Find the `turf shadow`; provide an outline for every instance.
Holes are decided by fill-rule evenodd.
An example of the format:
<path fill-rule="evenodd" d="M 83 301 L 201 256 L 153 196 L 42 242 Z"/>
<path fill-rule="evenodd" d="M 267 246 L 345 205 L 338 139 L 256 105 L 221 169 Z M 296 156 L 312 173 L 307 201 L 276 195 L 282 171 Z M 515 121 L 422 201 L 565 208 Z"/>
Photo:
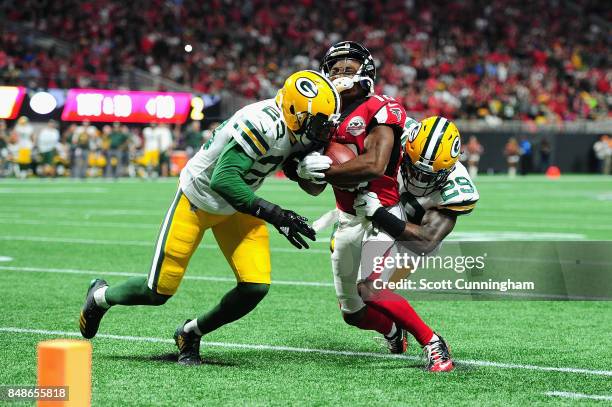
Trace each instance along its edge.
<path fill-rule="evenodd" d="M 103 357 L 104 359 L 115 360 L 131 361 L 138 362 L 157 362 L 164 363 L 177 364 L 178 353 L 165 353 L 160 355 L 108 355 Z M 225 361 L 212 359 L 204 357 L 202 362 L 207 365 L 211 365 L 231 367 L 238 366 L 238 363 L 229 362 Z"/>

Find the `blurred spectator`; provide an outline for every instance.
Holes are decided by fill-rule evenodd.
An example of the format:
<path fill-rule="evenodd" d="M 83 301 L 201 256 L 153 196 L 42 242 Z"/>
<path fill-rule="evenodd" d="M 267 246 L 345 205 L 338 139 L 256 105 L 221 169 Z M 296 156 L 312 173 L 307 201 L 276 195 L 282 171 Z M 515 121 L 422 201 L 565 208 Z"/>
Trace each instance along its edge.
<path fill-rule="evenodd" d="M 32 163 L 33 136 L 34 130 L 27 117 L 22 116 L 18 119 L 17 123 L 13 129 L 13 132 L 16 138 L 16 144 L 17 154 L 15 158 L 15 162 L 19 167 L 19 178 L 25 178 L 32 173 L 31 165 Z"/>
<path fill-rule="evenodd" d="M 599 170 L 602 174 L 607 175 L 611 174 L 612 160 L 612 138 L 608 135 L 602 135 L 597 142 L 594 143 L 593 148 L 594 151 L 599 163 Z"/>
<path fill-rule="evenodd" d="M 157 132 L 154 131 L 156 124 L 151 124 L 151 125 L 143 129 L 143 140 L 144 144 L 143 153 L 138 163 L 142 166 L 143 173 L 140 175 L 148 178 L 155 177 L 159 174 L 160 140 Z"/>
<path fill-rule="evenodd" d="M 6 122 L 5 120 L 0 119 L 0 178 L 5 176 L 5 173 L 7 168 L 8 158 L 8 141 L 9 137 Z"/>
<path fill-rule="evenodd" d="M 203 133 L 201 129 L 201 121 L 192 121 L 184 135 L 184 146 L 189 158 L 193 157 L 198 150 L 201 146 L 203 142 Z"/>
<path fill-rule="evenodd" d="M 50 119 L 46 126 L 42 128 L 35 138 L 35 143 L 39 157 L 37 174 L 47 177 L 56 175 L 55 169 L 55 165 L 58 145 L 60 141 L 60 133 L 57 127 L 57 122 Z"/>
<path fill-rule="evenodd" d="M 493 123 L 508 119 L 556 122 L 580 119 L 604 119 L 610 116 L 610 92 L 612 76 L 609 60 L 610 12 L 606 2 L 587 0 L 567 2 L 499 0 L 484 2 L 452 0 L 441 2 L 418 0 L 373 0 L 365 2 L 330 0 L 325 2 L 303 1 L 291 3 L 269 0 L 214 0 L 205 4 L 190 0 L 178 1 L 122 2 L 106 0 L 85 3 L 74 0 L 22 0 L 16 8 L 6 1 L 2 10 L 8 19 L 75 45 L 69 55 L 60 57 L 56 48 L 41 49 L 28 37 L 4 29 L 0 38 L 0 79 L 8 83 L 55 87 L 118 87 L 136 67 L 204 93 L 217 93 L 224 89 L 245 97 L 261 99 L 273 96 L 291 70 L 318 67 L 318 59 L 332 43 L 345 39 L 360 41 L 370 49 L 378 63 L 377 91 L 397 98 L 416 116 L 442 115 L 449 118 L 480 119 Z M 193 46 L 190 52 L 185 51 L 185 43 Z"/>
<path fill-rule="evenodd" d="M 159 175 L 163 177 L 169 177 L 170 161 L 170 156 L 173 150 L 173 140 L 172 133 L 167 124 L 159 124 L 154 130 L 155 135 L 158 140 L 159 146 Z"/>
<path fill-rule="evenodd" d="M 83 121 L 81 126 L 77 126 L 72 134 L 71 144 L 72 148 L 72 176 L 78 178 L 85 178 L 88 173 L 90 149 L 92 145 L 95 147 L 98 133 L 98 129 L 91 125 L 89 121 Z"/>
<path fill-rule="evenodd" d="M 533 164 L 533 154 L 532 145 L 526 136 L 522 136 L 519 146 L 520 156 L 520 169 L 521 175 L 526 175 L 532 172 Z"/>
<path fill-rule="evenodd" d="M 469 140 L 465 148 L 467 156 L 468 171 L 472 179 L 476 179 L 478 172 L 478 166 L 480 159 L 481 154 L 483 154 L 485 148 L 481 145 L 476 136 L 472 135 Z"/>
<path fill-rule="evenodd" d="M 511 137 L 506 144 L 504 150 L 504 154 L 506 157 L 508 168 L 508 173 L 509 177 L 513 178 L 516 176 L 517 168 L 518 163 L 520 158 L 520 150 L 519 145 L 517 141 L 514 137 Z"/>
<path fill-rule="evenodd" d="M 539 150 L 539 172 L 545 173 L 551 163 L 551 158 L 552 148 L 547 138 L 543 138 L 540 143 Z"/>
<path fill-rule="evenodd" d="M 128 130 L 118 122 L 114 122 L 109 137 L 109 147 L 107 151 L 106 162 L 106 169 L 105 176 L 116 178 L 123 175 L 127 159 L 127 146 L 129 138 L 129 135 L 126 130 Z"/>

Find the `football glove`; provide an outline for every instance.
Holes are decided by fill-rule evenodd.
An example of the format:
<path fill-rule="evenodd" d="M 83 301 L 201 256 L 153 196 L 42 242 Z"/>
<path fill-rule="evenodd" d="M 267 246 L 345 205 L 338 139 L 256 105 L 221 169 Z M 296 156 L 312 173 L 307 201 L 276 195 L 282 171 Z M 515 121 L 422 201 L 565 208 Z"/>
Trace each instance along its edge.
<path fill-rule="evenodd" d="M 374 216 L 374 214 L 378 209 L 382 207 L 381 203 L 376 193 L 369 191 L 365 191 L 358 194 L 355 199 L 353 207 L 356 211 L 356 215 L 370 219 Z"/>
<path fill-rule="evenodd" d="M 271 224 L 297 248 L 300 249 L 309 247 L 303 237 L 304 236 L 313 241 L 316 239 L 316 232 L 309 226 L 307 218 L 303 217 L 292 211 L 283 209 L 277 205 L 271 203 L 259 198 L 254 201 L 252 214 L 257 217 L 262 219 Z"/>
<path fill-rule="evenodd" d="M 314 183 L 326 183 L 322 179 L 326 176 L 322 171 L 328 170 L 332 163 L 332 159 L 316 151 L 307 155 L 301 160 L 299 162 L 297 168 L 297 175 L 301 178 Z"/>

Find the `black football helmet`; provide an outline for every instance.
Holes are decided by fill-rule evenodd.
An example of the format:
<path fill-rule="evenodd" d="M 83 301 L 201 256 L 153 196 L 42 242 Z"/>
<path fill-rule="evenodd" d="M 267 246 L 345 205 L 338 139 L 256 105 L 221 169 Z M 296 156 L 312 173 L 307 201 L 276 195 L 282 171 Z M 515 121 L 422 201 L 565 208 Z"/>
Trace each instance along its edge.
<path fill-rule="evenodd" d="M 360 62 L 361 66 L 353 77 L 349 79 L 353 81 L 346 83 L 346 78 L 337 78 L 334 82 L 340 80 L 345 83 L 339 84 L 334 83 L 339 91 L 343 90 L 338 88 L 348 89 L 357 83 L 370 94 L 374 93 L 374 82 L 376 79 L 376 69 L 373 57 L 367 48 L 359 43 L 351 41 L 342 41 L 331 46 L 324 56 L 319 69 L 329 79 L 332 66 L 339 60 L 350 59 Z"/>

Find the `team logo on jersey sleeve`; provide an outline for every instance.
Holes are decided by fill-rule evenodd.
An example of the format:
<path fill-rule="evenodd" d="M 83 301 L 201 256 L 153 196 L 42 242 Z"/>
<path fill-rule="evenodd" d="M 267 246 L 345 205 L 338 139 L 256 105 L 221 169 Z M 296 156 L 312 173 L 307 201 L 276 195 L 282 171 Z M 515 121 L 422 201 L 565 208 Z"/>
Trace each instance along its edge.
<path fill-rule="evenodd" d="M 346 129 L 347 132 L 354 136 L 357 136 L 365 131 L 366 127 L 365 120 L 360 116 L 354 116 L 350 121 Z"/>
<path fill-rule="evenodd" d="M 317 96 L 318 90 L 316 84 L 310 79 L 305 77 L 301 77 L 296 80 L 295 85 L 298 91 L 303 95 L 308 98 L 313 98 Z"/>
<path fill-rule="evenodd" d="M 400 108 L 389 108 L 390 112 L 396 117 L 397 121 L 400 121 L 402 117 L 402 113 Z"/>
<path fill-rule="evenodd" d="M 451 150 L 451 157 L 455 158 L 456 157 L 459 155 L 461 146 L 461 142 L 460 137 L 456 137 L 453 143 Z"/>

